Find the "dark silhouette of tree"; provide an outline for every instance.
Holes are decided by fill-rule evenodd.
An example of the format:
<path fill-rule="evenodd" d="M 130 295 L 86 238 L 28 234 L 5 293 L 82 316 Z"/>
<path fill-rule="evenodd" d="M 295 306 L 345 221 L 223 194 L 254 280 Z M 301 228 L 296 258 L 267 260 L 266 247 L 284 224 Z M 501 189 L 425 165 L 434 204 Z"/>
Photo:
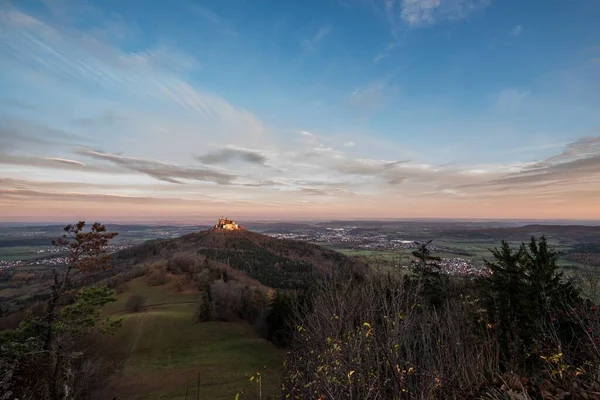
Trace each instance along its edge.
<path fill-rule="evenodd" d="M 110 239 L 114 238 L 117 234 L 107 232 L 105 226 L 98 223 L 93 224 L 89 231 L 84 231 L 85 222 L 81 221 L 76 224 L 67 225 L 61 238 L 52 243 L 67 253 L 65 267 L 52 269 L 52 282 L 50 286 L 50 296 L 43 316 L 37 317 L 32 314 L 16 330 L 3 332 L 0 341 L 3 345 L 0 354 L 3 364 L 19 366 L 13 373 L 13 379 L 20 387 L 22 398 L 46 398 L 54 400 L 73 397 L 76 371 L 73 362 L 82 355 L 73 349 L 77 339 L 96 330 L 101 331 L 115 327 L 119 321 L 106 320 L 104 324 L 98 324 L 100 309 L 107 303 L 115 300 L 114 292 L 104 287 L 93 287 L 77 290 L 76 286 L 82 281 L 82 276 L 110 268 L 106 249 Z"/>
<path fill-rule="evenodd" d="M 517 362 L 515 356 L 527 353 L 541 325 L 550 320 L 550 313 L 564 307 L 569 307 L 579 301 L 578 291 L 570 281 L 565 280 L 557 265 L 558 253 L 548 246 L 546 238 L 542 236 L 539 240 L 532 237 L 527 245 L 523 243 L 514 251 L 506 241 L 502 242 L 501 247 L 491 250 L 495 261 L 485 261 L 486 265 L 493 273 L 486 279 L 484 295 L 489 317 L 498 330 L 504 364 Z"/>
<path fill-rule="evenodd" d="M 434 307 L 441 307 L 444 301 L 446 285 L 444 285 L 443 278 L 440 273 L 440 266 L 438 262 L 441 261 L 441 257 L 433 256 L 429 248 L 431 241 L 420 244 L 417 250 L 413 251 L 412 254 L 417 260 L 414 270 L 422 286 L 422 292 L 423 296 L 429 304 Z"/>
<path fill-rule="evenodd" d="M 198 306 L 197 319 L 202 322 L 212 321 L 215 317 L 214 313 L 214 309 L 213 300 L 211 294 L 211 290 L 210 283 L 207 283 L 204 287 L 201 294 L 200 301 Z"/>
<path fill-rule="evenodd" d="M 419 245 L 418 249 L 413 251 L 412 254 L 417 260 L 417 264 L 415 270 L 419 274 L 430 273 L 439 273 L 440 267 L 437 262 L 441 261 L 441 257 L 433 256 L 428 246 L 432 243 L 432 239 L 426 243 L 423 243 Z"/>
<path fill-rule="evenodd" d="M 294 308 L 294 303 L 298 300 L 291 294 L 279 290 L 270 305 L 266 320 L 268 329 L 267 338 L 275 344 L 279 346 L 283 346 L 288 345 L 291 337 L 291 321 Z"/>

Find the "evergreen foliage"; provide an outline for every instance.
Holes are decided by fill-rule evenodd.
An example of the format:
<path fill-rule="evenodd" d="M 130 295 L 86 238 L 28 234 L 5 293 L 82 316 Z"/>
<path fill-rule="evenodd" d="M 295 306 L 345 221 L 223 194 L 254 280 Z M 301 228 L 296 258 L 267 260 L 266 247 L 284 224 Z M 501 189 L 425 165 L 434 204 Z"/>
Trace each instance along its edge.
<path fill-rule="evenodd" d="M 411 253 L 417 260 L 414 270 L 418 277 L 422 288 L 422 293 L 429 305 L 437 308 L 441 307 L 446 296 L 445 290 L 446 286 L 443 282 L 444 278 L 441 274 L 439 262 L 442 258 L 433 256 L 429 247 L 431 240 L 426 243 L 421 244 L 418 249 Z"/>
<path fill-rule="evenodd" d="M 523 243 L 514 251 L 506 241 L 502 242 L 501 247 L 491 250 L 494 260 L 485 262 L 492 272 L 491 276 L 484 281 L 484 290 L 483 294 L 490 319 L 498 329 L 503 361 L 507 364 L 514 361 L 514 355 L 527 353 L 540 329 L 540 325 L 550 322 L 551 316 L 559 310 L 579 303 L 580 299 L 576 288 L 570 281 L 565 280 L 557 265 L 558 253 L 548 246 L 546 238 L 542 236 L 539 240 L 532 237 L 528 244 Z"/>

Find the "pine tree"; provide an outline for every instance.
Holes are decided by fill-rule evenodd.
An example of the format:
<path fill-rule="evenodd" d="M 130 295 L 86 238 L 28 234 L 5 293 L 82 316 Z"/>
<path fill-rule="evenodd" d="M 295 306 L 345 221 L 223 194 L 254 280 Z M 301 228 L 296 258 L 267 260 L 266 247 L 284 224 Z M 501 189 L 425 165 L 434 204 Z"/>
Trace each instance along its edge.
<path fill-rule="evenodd" d="M 507 242 L 503 241 L 500 248 L 490 250 L 495 261 L 484 261 L 492 273 L 485 281 L 485 300 L 490 320 L 496 326 L 505 363 L 513 355 L 526 353 L 533 342 L 544 319 L 549 319 L 549 312 L 578 301 L 578 293 L 570 281 L 565 281 L 558 269 L 558 253 L 548 246 L 547 239 L 543 236 L 538 240 L 532 236 L 527 246 L 524 242 L 514 251 Z"/>
<path fill-rule="evenodd" d="M 431 240 L 426 243 L 421 244 L 418 249 L 411 253 L 417 260 L 414 270 L 418 278 L 422 285 L 422 293 L 429 305 L 438 308 L 442 306 L 445 296 L 445 290 L 446 286 L 441 275 L 441 268 L 438 263 L 442 259 L 431 254 L 429 247 Z"/>
<path fill-rule="evenodd" d="M 211 292 L 210 284 L 207 284 L 204 288 L 201 295 L 200 299 L 200 303 L 198 307 L 198 311 L 197 316 L 198 320 L 202 322 L 212 321 L 214 318 L 214 308 L 212 299 Z"/>

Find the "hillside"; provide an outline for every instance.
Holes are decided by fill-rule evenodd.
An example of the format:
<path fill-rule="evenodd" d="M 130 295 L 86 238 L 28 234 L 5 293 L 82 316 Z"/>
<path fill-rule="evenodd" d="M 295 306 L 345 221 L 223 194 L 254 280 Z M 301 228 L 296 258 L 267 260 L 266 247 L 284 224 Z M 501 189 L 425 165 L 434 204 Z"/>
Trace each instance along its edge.
<path fill-rule="evenodd" d="M 334 251 L 303 242 L 277 239 L 246 230 L 224 231 L 211 229 L 172 239 L 154 240 L 112 254 L 112 270 L 105 272 L 103 281 L 120 292 L 117 301 L 103 309 L 106 316 L 123 318 L 123 325 L 114 336 L 102 338 L 99 347 L 112 349 L 108 355 L 113 372 L 106 379 L 106 389 L 100 394 L 128 398 L 185 398 L 186 391 L 192 399 L 198 394 L 203 398 L 233 398 L 236 393 L 244 393 L 244 398 L 253 398 L 257 388 L 248 382 L 249 376 L 260 373 L 263 398 L 275 398 L 282 370 L 283 351 L 268 340 L 276 333 L 268 322 L 270 301 L 278 290 L 306 288 L 315 277 L 339 269 L 366 270 L 366 265 Z M 144 305 L 136 312 L 126 305 L 131 296 L 140 296 Z M 205 301 L 210 301 L 211 316 L 203 323 L 200 314 Z"/>
<path fill-rule="evenodd" d="M 306 287 L 316 274 L 323 274 L 338 269 L 349 269 L 366 272 L 367 265 L 342 254 L 313 244 L 293 240 L 279 239 L 245 230 L 227 231 L 206 230 L 196 233 L 191 233 L 175 239 L 152 240 L 145 243 L 116 253 L 113 257 L 113 265 L 118 272 L 138 264 L 145 264 L 159 260 L 167 260 L 177 255 L 185 255 L 204 263 L 213 262 L 241 272 L 269 287 L 290 289 Z"/>
<path fill-rule="evenodd" d="M 244 321 L 230 322 L 219 321 L 199 323 L 194 316 L 201 294 L 192 283 L 178 289 L 176 277 L 169 275 L 166 282 L 161 285 L 150 285 L 146 276 L 133 279 L 121 287 L 117 302 L 106 306 L 104 315 L 122 319 L 122 326 L 112 335 L 99 337 L 92 347 L 103 349 L 101 353 L 111 371 L 96 394 L 97 398 L 140 399 L 184 399 L 187 393 L 188 399 L 233 399 L 236 393 L 244 393 L 243 398 L 253 398 L 258 389 L 248 382 L 249 376 L 258 372 L 263 376 L 262 389 L 264 399 L 274 398 L 279 388 L 283 351 L 257 334 L 254 326 Z M 127 309 L 127 299 L 134 295 L 142 296 L 146 303 L 138 312 Z"/>
<path fill-rule="evenodd" d="M 245 230 L 228 231 L 206 230 L 173 239 L 153 240 L 116 253 L 112 257 L 113 268 L 102 281 L 120 292 L 117 302 L 106 307 L 103 314 L 123 319 L 123 325 L 114 336 L 102 338 L 99 347 L 110 348 L 109 359 L 113 372 L 106 379 L 106 388 L 98 394 L 120 398 L 185 398 L 186 393 L 193 398 L 198 394 L 203 398 L 220 399 L 233 398 L 236 393 L 244 393 L 243 399 L 257 396 L 257 386 L 248 382 L 249 376 L 261 377 L 262 399 L 277 398 L 282 370 L 283 351 L 268 340 L 276 339 L 278 327 L 269 323 L 270 301 L 281 290 L 306 288 L 315 277 L 338 269 L 367 270 L 365 264 L 331 250 L 303 242 L 277 239 Z M 127 302 L 134 295 L 144 299 L 144 305 L 136 312 L 127 307 Z M 210 301 L 211 315 L 206 322 L 199 322 L 201 310 L 206 301 Z"/>

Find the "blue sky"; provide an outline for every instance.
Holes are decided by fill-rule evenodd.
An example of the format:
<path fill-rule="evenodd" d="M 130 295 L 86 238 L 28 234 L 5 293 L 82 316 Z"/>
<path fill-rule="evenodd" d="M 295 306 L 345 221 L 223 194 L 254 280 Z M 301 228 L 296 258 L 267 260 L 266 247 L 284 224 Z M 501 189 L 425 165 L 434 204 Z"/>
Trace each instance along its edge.
<path fill-rule="evenodd" d="M 462 217 L 600 218 L 600 208 L 594 206 L 600 186 L 600 38 L 599 1 L 423 0 L 216 1 L 46 1 L 9 1 L 0 7 L 0 167 L 2 218 L 58 218 L 74 211 L 81 217 L 149 218 L 159 212 L 166 218 L 208 217 L 229 210 L 247 218 L 396 217 Z M 68 206 L 74 195 L 84 200 L 81 207 Z M 54 205 L 40 210 L 39 204 Z"/>

